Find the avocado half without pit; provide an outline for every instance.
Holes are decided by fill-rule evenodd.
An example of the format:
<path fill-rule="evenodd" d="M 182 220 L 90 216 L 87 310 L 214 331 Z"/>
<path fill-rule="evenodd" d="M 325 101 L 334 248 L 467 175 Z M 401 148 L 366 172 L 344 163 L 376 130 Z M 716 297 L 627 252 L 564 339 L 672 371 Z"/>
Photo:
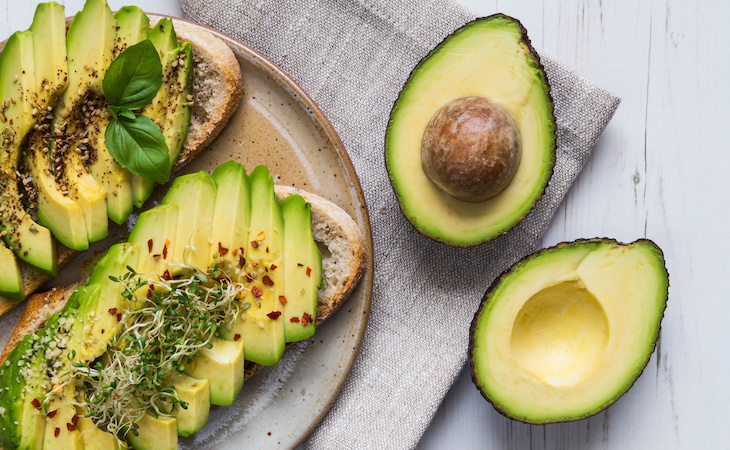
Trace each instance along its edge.
<path fill-rule="evenodd" d="M 486 399 L 505 416 L 528 423 L 539 424 L 577 420 L 596 414 L 613 403 L 630 388 L 646 366 L 655 347 L 668 295 L 668 276 L 662 252 L 652 241 L 642 240 L 626 245 L 607 239 L 593 239 L 560 244 L 527 257 L 503 274 L 490 288 L 474 318 L 471 329 L 470 354 L 473 381 Z"/>
<path fill-rule="evenodd" d="M 386 132 L 385 155 L 389 176 L 404 215 L 422 234 L 450 245 L 469 246 L 486 242 L 506 232 L 522 220 L 543 194 L 555 162 L 555 120 L 549 85 L 538 56 L 531 46 L 525 30 L 517 20 L 501 14 L 471 21 L 450 35 L 415 67 L 394 105 Z"/>

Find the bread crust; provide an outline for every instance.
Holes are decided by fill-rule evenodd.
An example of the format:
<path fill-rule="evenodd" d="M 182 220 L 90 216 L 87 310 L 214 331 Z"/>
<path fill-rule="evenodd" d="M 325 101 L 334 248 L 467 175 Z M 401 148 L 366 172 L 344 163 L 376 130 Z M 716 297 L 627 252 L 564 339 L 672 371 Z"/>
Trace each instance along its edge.
<path fill-rule="evenodd" d="M 316 242 L 327 250 L 322 256 L 324 287 L 319 291 L 316 324 L 318 325 L 331 316 L 347 299 L 360 281 L 366 266 L 366 256 L 364 238 L 357 224 L 346 212 L 330 201 L 316 195 L 292 187 L 275 185 L 275 191 L 278 198 L 282 199 L 294 194 L 300 194 L 311 206 L 313 235 Z M 29 297 L 25 308 L 18 322 L 12 331 L 5 348 L 0 356 L 0 363 L 4 362 L 10 352 L 25 335 L 37 332 L 43 326 L 50 315 L 61 310 L 79 283 L 66 287 L 58 287 L 46 292 L 37 293 Z M 262 366 L 246 361 L 244 377 L 248 378 L 259 370 Z"/>
<path fill-rule="evenodd" d="M 202 64 L 208 68 L 203 75 L 216 76 L 217 88 L 212 96 L 201 89 L 204 85 L 195 72 L 193 76 L 193 112 L 187 136 L 178 160 L 172 169 L 172 173 L 176 173 L 197 156 L 218 136 L 238 107 L 244 89 L 242 82 L 241 70 L 237 59 L 233 52 L 223 41 L 207 31 L 184 22 L 173 19 L 174 27 L 179 41 L 191 42 L 194 61 L 194 72 L 199 71 Z M 52 277 L 35 270 L 25 263 L 18 261 L 21 272 L 26 298 Z M 57 251 L 58 267 L 65 265 L 77 252 L 59 244 Z M 0 297 L 0 317 L 21 302 Z M 151 15 L 155 25 L 161 17 Z M 206 112 L 203 108 L 210 108 Z"/>

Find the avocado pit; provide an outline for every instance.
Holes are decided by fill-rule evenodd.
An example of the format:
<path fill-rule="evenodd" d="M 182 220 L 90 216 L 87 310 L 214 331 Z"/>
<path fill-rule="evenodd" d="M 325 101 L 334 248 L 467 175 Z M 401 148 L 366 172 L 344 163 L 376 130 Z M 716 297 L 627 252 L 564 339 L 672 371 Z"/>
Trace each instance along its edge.
<path fill-rule="evenodd" d="M 437 111 L 427 125 L 422 141 L 421 156 L 423 169 L 427 175 L 440 189 L 458 199 L 469 202 L 480 202 L 496 196 L 508 185 L 516 173 L 521 157 L 521 139 L 515 120 L 506 108 L 495 101 L 481 96 L 466 96 L 449 102 Z"/>

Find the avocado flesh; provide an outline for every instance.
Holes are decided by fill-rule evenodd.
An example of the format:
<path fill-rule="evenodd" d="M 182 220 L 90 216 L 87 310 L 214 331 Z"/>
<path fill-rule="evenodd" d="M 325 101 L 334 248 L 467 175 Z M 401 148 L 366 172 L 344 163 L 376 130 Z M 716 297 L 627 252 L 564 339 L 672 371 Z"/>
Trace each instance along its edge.
<path fill-rule="evenodd" d="M 13 252 L 6 246 L 4 242 L 0 241 L 0 296 L 4 297 L 8 299 L 19 301 L 24 299 L 24 288 L 20 271 Z"/>
<path fill-rule="evenodd" d="M 30 29 L 33 34 L 34 58 L 36 75 L 35 104 L 40 110 L 54 105 L 57 97 L 66 87 L 68 79 L 66 47 L 65 39 L 66 33 L 65 11 L 64 6 L 54 2 L 38 3 Z"/>
<path fill-rule="evenodd" d="M 43 449 L 76 450 L 80 450 L 84 448 L 83 440 L 80 432 L 77 428 L 71 429 L 66 425 L 71 423 L 77 414 L 75 408 L 70 402 L 74 400 L 75 384 L 71 382 L 63 388 L 62 395 L 53 397 L 48 406 L 48 411 L 56 411 L 54 417 L 49 420 L 44 429 Z"/>
<path fill-rule="evenodd" d="M 210 175 L 204 172 L 199 172 L 176 178 L 168 192 L 162 200 L 162 204 L 177 204 L 179 208 L 175 239 L 172 243 L 173 251 L 170 267 L 170 275 L 173 277 L 187 271 L 191 267 L 200 271 L 206 271 L 209 264 L 208 260 L 210 244 L 210 239 L 216 194 L 216 186 Z"/>
<path fill-rule="evenodd" d="M 56 275 L 57 267 L 55 242 L 48 229 L 35 222 L 26 210 L 21 201 L 21 193 L 18 187 L 19 180 L 16 173 L 20 154 L 20 147 L 27 133 L 35 122 L 32 105 L 36 83 L 32 32 L 15 32 L 9 39 L 0 57 L 0 101 L 5 105 L 0 116 L 0 140 L 3 144 L 0 148 L 0 189 L 4 193 L 0 197 L 0 227 L 5 243 L 18 257 L 43 273 Z"/>
<path fill-rule="evenodd" d="M 83 416 L 82 411 L 80 411 L 77 425 L 77 429 L 80 431 L 84 450 L 107 450 L 116 448 L 120 448 L 116 439 L 113 435 L 98 428 L 91 419 Z"/>
<path fill-rule="evenodd" d="M 625 246 L 609 240 L 594 239 L 563 244 L 531 256 L 514 266 L 492 286 L 474 319 L 470 352 L 473 378 L 484 396 L 503 414 L 522 421 L 536 424 L 576 420 L 595 414 L 611 404 L 627 391 L 641 373 L 654 349 L 667 298 L 668 278 L 661 250 L 651 241 L 641 240 Z"/>
<path fill-rule="evenodd" d="M 515 20 L 502 15 L 496 15 L 471 22 L 449 36 L 414 68 L 393 108 L 387 129 L 385 157 L 390 179 L 404 215 L 423 234 L 451 245 L 469 246 L 490 240 L 514 226 L 529 212 L 542 193 L 551 174 L 555 156 L 555 123 L 548 85 L 543 71 L 520 24 Z M 471 95 L 483 96 L 496 101 L 506 108 L 515 119 L 522 141 L 522 157 L 514 178 L 502 192 L 487 201 L 473 203 L 460 201 L 439 189 L 424 172 L 421 161 L 421 139 L 431 117 L 443 106 L 452 100 Z"/>
<path fill-rule="evenodd" d="M 248 238 L 248 230 L 251 212 L 250 186 L 248 177 L 243 166 L 234 161 L 230 161 L 217 167 L 211 176 L 216 184 L 216 195 L 213 226 L 211 237 L 213 242 L 210 248 L 209 261 L 219 262 L 219 269 L 233 279 L 238 279 L 242 269 L 241 262 L 245 260 L 245 250 Z"/>
<path fill-rule="evenodd" d="M 89 284 L 99 284 L 98 298 L 90 306 L 87 314 L 90 325 L 89 329 L 84 331 L 82 345 L 77 349 L 77 355 L 83 361 L 92 361 L 104 353 L 111 338 L 116 335 L 120 326 L 119 314 L 128 309 L 136 309 L 131 303 L 121 295 L 124 289 L 123 283 L 109 279 L 110 276 L 120 277 L 127 272 L 127 266 L 134 268 L 137 263 L 139 255 L 139 245 L 132 243 L 120 243 L 111 247 L 107 253 L 98 263 L 89 280 Z"/>
<path fill-rule="evenodd" d="M 0 368 L 0 385 L 4 387 L 0 391 L 0 407 L 4 411 L 0 415 L 0 444 L 5 448 L 32 449 L 38 449 L 42 447 L 42 438 L 46 421 L 41 411 L 34 407 L 31 403 L 34 399 L 43 395 L 48 387 L 48 382 L 45 373 L 46 362 L 43 351 L 35 351 L 40 345 L 40 338 L 47 334 L 44 330 L 35 335 L 26 335 L 9 355 L 6 361 Z M 56 318 L 51 318 L 48 322 L 52 323 Z"/>
<path fill-rule="evenodd" d="M 95 138 L 99 119 L 107 113 L 103 107 L 104 102 L 101 84 L 105 71 L 112 59 L 116 35 L 116 23 L 110 9 L 104 0 L 88 0 L 70 25 L 66 38 L 68 65 L 68 85 L 56 107 L 51 129 L 59 128 L 69 136 L 68 143 L 57 142 L 53 147 L 53 157 L 62 157 L 64 164 L 56 175 L 64 186 L 68 187 L 69 196 L 78 203 L 84 212 L 89 242 L 95 242 L 105 237 L 108 232 L 108 217 L 106 201 L 107 191 L 89 172 L 88 164 L 94 161 L 97 152 Z M 83 111 L 83 107 L 91 104 L 95 102 L 93 111 Z M 86 162 L 83 158 L 84 153 L 90 157 Z"/>
<path fill-rule="evenodd" d="M 192 361 L 185 369 L 185 373 L 193 378 L 209 380 L 210 403 L 214 405 L 231 406 L 244 385 L 244 339 L 230 340 L 215 338 L 211 339 L 212 348 L 202 348 L 199 356 Z"/>
<path fill-rule="evenodd" d="M 190 43 L 178 43 L 171 19 L 161 19 L 149 33 L 149 38 L 160 54 L 163 71 L 163 82 L 156 95 L 151 102 L 142 109 L 141 114 L 149 117 L 159 125 L 168 148 L 171 167 L 175 165 L 187 135 L 190 119 L 191 109 L 186 97 L 192 93 L 192 53 Z M 141 207 L 151 194 L 154 186 L 154 182 L 135 175 L 132 181 L 135 206 Z"/>
<path fill-rule="evenodd" d="M 105 143 L 105 133 L 111 119 L 110 114 L 101 114 L 86 130 L 95 152 L 95 158 L 89 167 L 89 172 L 106 192 L 107 211 L 109 218 L 120 225 L 125 222 L 133 210 L 132 173 L 120 165 L 110 154 Z M 149 31 L 149 18 L 137 7 L 130 6 L 120 9 L 114 16 L 116 27 L 115 44 L 113 50 L 114 58 L 125 49 L 147 38 Z"/>
<path fill-rule="evenodd" d="M 38 216 L 42 223 L 47 226 L 55 238 L 64 245 L 74 250 L 80 251 L 88 249 L 89 243 L 84 213 L 80 206 L 59 189 L 55 179 L 50 172 L 51 161 L 47 150 L 51 143 L 43 138 L 40 133 L 34 133 L 29 140 L 28 145 L 23 154 L 25 165 L 30 171 L 38 192 Z"/>
<path fill-rule="evenodd" d="M 180 400 L 187 403 L 186 409 L 177 405 L 172 415 L 177 419 L 178 435 L 185 437 L 189 436 L 201 430 L 208 422 L 210 406 L 210 382 L 206 379 L 197 379 L 184 374 L 179 375 L 176 373 L 169 377 L 168 382 L 175 387 L 176 394 Z"/>
<path fill-rule="evenodd" d="M 245 250 L 246 259 L 244 269 L 240 276 L 244 281 L 247 273 L 254 279 L 246 284 L 249 289 L 241 301 L 241 305 L 247 305 L 232 324 L 222 327 L 219 332 L 224 339 L 234 339 L 238 334 L 245 343 L 245 359 L 264 365 L 274 365 L 279 361 L 285 347 L 284 322 L 281 316 L 272 319 L 266 315 L 283 311 L 283 305 L 279 299 L 284 287 L 283 271 L 279 268 L 283 266 L 283 246 L 284 224 L 280 206 L 273 188 L 273 181 L 266 166 L 257 166 L 250 175 L 252 209 L 250 223 L 250 230 Z M 270 284 L 264 285 L 265 276 L 270 280 Z M 260 296 L 254 295 L 254 291 L 260 291 Z M 271 265 L 278 267 L 272 271 Z"/>
<path fill-rule="evenodd" d="M 179 211 L 177 204 L 171 203 L 153 208 L 140 214 L 134 228 L 129 237 L 129 242 L 139 243 L 140 254 L 136 269 L 139 274 L 162 275 L 168 268 L 166 260 L 172 259 L 174 249 L 172 244 L 175 240 Z"/>
<path fill-rule="evenodd" d="M 300 195 L 292 195 L 281 201 L 281 208 L 285 222 L 284 239 L 284 277 L 286 281 L 282 292 L 286 300 L 283 310 L 283 319 L 286 341 L 291 342 L 302 340 L 312 336 L 315 331 L 315 322 L 318 299 L 318 291 L 323 282 L 322 275 L 321 255 L 312 235 L 311 207 Z M 304 315 L 308 315 L 305 326 Z"/>
<path fill-rule="evenodd" d="M 131 432 L 127 433 L 126 438 L 127 442 L 136 450 L 172 450 L 178 448 L 177 420 L 173 417 L 154 417 L 151 413 L 146 413 L 137 423 L 138 427 L 136 436 Z"/>

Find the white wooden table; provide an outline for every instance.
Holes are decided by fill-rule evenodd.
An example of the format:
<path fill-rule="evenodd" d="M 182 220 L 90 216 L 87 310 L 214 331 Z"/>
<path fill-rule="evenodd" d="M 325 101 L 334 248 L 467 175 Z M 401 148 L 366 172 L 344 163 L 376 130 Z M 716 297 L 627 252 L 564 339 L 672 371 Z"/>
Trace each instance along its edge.
<path fill-rule="evenodd" d="M 479 394 L 471 382 L 468 370 L 464 370 L 445 400 L 419 446 L 426 449 L 529 448 L 611 448 L 652 449 L 679 448 L 705 449 L 730 448 L 730 344 L 730 298 L 726 258 L 730 258 L 730 210 L 722 199 L 730 192 L 729 118 L 730 88 L 730 29 L 727 25 L 730 3 L 715 1 L 704 2 L 636 0 L 551 2 L 538 0 L 499 2 L 495 0 L 459 0 L 484 16 L 499 11 L 521 19 L 537 51 L 553 56 L 591 80 L 622 97 L 622 103 L 573 188 L 558 211 L 544 239 L 545 246 L 579 238 L 607 236 L 626 242 L 645 237 L 654 240 L 665 252 L 671 283 L 668 308 L 664 317 L 660 342 L 647 368 L 632 389 L 612 407 L 594 417 L 574 423 L 545 426 L 529 426 L 503 418 Z M 0 0 L 0 37 L 30 25 L 36 0 Z M 115 9 L 125 4 L 137 4 L 148 11 L 181 16 L 177 0 L 109 1 Z M 83 0 L 67 0 L 67 13 L 74 14 L 83 5 Z"/>

